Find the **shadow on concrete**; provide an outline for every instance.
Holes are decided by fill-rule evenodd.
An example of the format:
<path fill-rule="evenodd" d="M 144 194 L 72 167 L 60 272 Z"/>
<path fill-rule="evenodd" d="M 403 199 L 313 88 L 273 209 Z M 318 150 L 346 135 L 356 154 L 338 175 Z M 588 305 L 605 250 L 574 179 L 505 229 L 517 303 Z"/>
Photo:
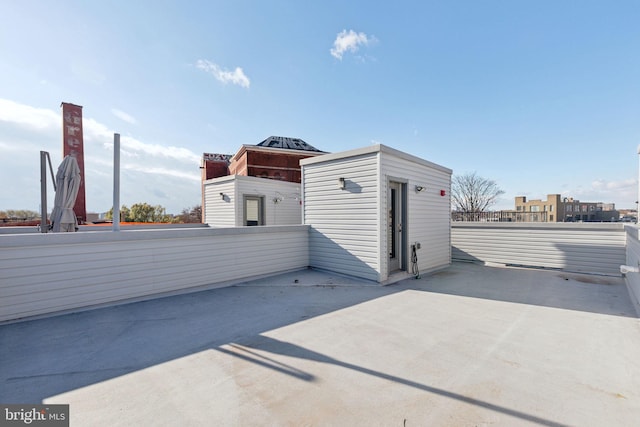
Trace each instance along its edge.
<path fill-rule="evenodd" d="M 284 356 L 307 360 L 320 363 L 329 364 L 356 371 L 363 374 L 372 376 L 440 396 L 480 407 L 540 425 L 557 427 L 566 426 L 557 422 L 474 398 L 400 377 L 339 360 L 291 343 L 260 335 L 252 339 L 250 345 L 231 344 L 234 351 L 230 351 L 223 348 L 217 348 L 216 350 L 242 359 L 306 381 L 313 381 L 316 377 L 300 377 L 297 370 L 293 371 L 289 370 L 283 371 L 279 365 L 266 364 L 262 361 L 265 357 L 256 353 L 254 349 Z"/>
<path fill-rule="evenodd" d="M 606 314 L 635 317 L 635 313 L 621 278 L 596 278 L 604 283 L 584 283 L 581 278 L 598 276 L 571 275 L 563 273 L 491 268 L 459 263 L 450 268 L 418 280 L 409 279 L 392 286 L 294 286 L 292 282 L 280 283 L 274 278 L 271 286 L 242 286 L 223 288 L 0 326 L 0 403 L 38 403 L 49 397 L 128 374 L 208 349 L 228 352 L 222 346 L 231 343 L 242 343 L 265 332 L 304 320 L 411 289 Z M 330 358 L 290 344 L 260 338 L 259 345 L 264 350 L 338 365 L 426 391 L 482 406 L 535 422 L 555 424 L 531 416 L 443 390 Z M 245 348 L 243 352 L 233 351 L 234 355 L 305 381 L 315 381 L 312 374 L 258 355 Z M 307 271 L 299 271 L 302 283 Z"/>
<path fill-rule="evenodd" d="M 394 287 L 401 289 L 408 289 L 508 302 L 587 312 L 608 315 L 636 318 L 637 314 L 630 298 L 623 278 L 618 277 L 588 274 L 571 273 L 562 271 L 530 268 L 507 268 L 489 267 L 472 263 L 457 262 L 449 268 L 429 275 L 419 280 L 408 279 L 397 283 Z"/>
<path fill-rule="evenodd" d="M 395 289 L 369 285 L 353 286 L 328 285 L 316 286 L 294 286 L 293 280 L 280 284 L 275 276 L 271 286 L 245 284 L 147 301 L 133 303 L 0 326 L 0 403 L 37 403 L 48 397 L 120 376 L 248 337 L 394 293 Z M 285 366 L 278 367 L 303 379 L 308 379 L 309 375 Z M 308 270 L 301 270 L 299 283 L 306 283 L 305 276 Z M 282 277 L 293 278 L 296 273 L 290 273 Z M 271 362 L 264 359 L 263 363 L 273 366 Z M 345 278 L 337 278 L 338 283 Z"/>

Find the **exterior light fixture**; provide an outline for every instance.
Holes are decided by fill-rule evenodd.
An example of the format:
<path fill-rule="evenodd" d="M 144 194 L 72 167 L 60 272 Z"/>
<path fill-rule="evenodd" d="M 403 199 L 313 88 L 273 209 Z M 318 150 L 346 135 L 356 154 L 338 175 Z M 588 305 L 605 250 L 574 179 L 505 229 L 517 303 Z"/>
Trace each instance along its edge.
<path fill-rule="evenodd" d="M 340 177 L 338 180 L 338 187 L 342 190 L 344 190 L 346 186 L 345 178 L 344 177 Z"/>
<path fill-rule="evenodd" d="M 415 190 L 417 193 L 422 192 L 426 190 L 426 187 L 417 185 L 415 186 Z"/>
<path fill-rule="evenodd" d="M 219 195 L 220 195 L 222 200 L 225 200 L 225 194 L 222 192 L 220 192 Z"/>

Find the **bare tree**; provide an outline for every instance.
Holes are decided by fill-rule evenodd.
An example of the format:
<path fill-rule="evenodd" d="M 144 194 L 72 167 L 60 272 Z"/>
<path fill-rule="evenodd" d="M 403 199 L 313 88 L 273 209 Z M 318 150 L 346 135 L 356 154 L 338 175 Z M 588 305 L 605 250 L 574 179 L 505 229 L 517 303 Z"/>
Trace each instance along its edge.
<path fill-rule="evenodd" d="M 452 196 L 454 205 L 456 210 L 468 213 L 476 213 L 483 212 L 489 207 L 497 202 L 498 197 L 504 193 L 494 181 L 479 176 L 475 172 L 459 176 L 454 176 L 452 180 Z"/>
<path fill-rule="evenodd" d="M 202 210 L 201 205 L 197 205 L 191 208 L 184 208 L 181 213 L 181 214 L 175 217 L 173 222 L 184 223 L 202 223 Z"/>

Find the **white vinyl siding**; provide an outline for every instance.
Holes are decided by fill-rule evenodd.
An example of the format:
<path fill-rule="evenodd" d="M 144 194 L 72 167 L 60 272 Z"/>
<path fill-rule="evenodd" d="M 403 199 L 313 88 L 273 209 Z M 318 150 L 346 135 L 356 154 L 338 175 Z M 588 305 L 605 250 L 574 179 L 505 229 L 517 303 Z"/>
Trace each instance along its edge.
<path fill-rule="evenodd" d="M 389 252 L 387 246 L 388 219 L 387 188 L 389 181 L 396 181 L 405 185 L 407 198 L 404 229 L 407 237 L 404 251 L 406 271 L 410 271 L 410 244 L 417 241 L 423 246 L 418 252 L 418 264 L 421 272 L 443 267 L 450 263 L 450 186 L 451 170 L 382 145 L 362 149 L 316 157 L 301 161 L 303 176 L 304 198 L 304 223 L 310 225 L 310 260 L 311 266 L 382 282 L 388 279 Z M 415 192 L 415 185 L 426 186 L 426 191 L 419 193 Z M 345 178 L 345 190 L 339 189 L 339 178 Z M 440 195 L 441 190 L 445 190 L 445 196 Z"/>
<path fill-rule="evenodd" d="M 289 226 L 123 231 L 115 233 L 110 231 L 50 234 L 9 235 L 1 237 L 0 256 L 0 321 L 3 321 L 127 300 L 149 298 L 168 293 L 202 288 L 225 286 L 228 282 L 308 267 L 308 227 L 300 225 Z"/>
<path fill-rule="evenodd" d="M 236 201 L 235 190 L 235 185 L 233 180 L 226 177 L 218 182 L 213 183 L 220 178 L 205 181 L 204 186 L 204 194 L 205 214 L 204 222 L 213 226 L 220 227 L 232 227 L 236 225 L 235 210 Z M 224 194 L 224 199 L 220 194 Z"/>
<path fill-rule="evenodd" d="M 301 202 L 301 184 L 256 177 L 235 176 L 216 178 L 205 181 L 205 201 L 207 208 L 205 215 L 205 223 L 215 227 L 244 226 L 244 196 L 254 196 L 263 198 L 264 225 L 286 225 L 302 223 Z M 230 202 L 222 202 L 219 192 L 229 193 Z"/>
<path fill-rule="evenodd" d="M 453 259 L 467 261 L 559 269 L 567 271 L 619 275 L 619 266 L 625 262 L 625 234 L 621 224 L 595 223 L 570 224 L 566 223 L 522 224 L 512 223 L 452 223 L 452 243 Z"/>
<path fill-rule="evenodd" d="M 303 166 L 304 193 L 304 222 L 310 226 L 310 266 L 379 281 L 379 272 L 379 191 L 377 153 L 370 153 L 364 155 L 335 160 L 329 163 L 314 164 Z M 345 190 L 340 189 L 338 183 L 340 177 L 345 178 Z"/>
<path fill-rule="evenodd" d="M 410 247 L 413 243 L 419 242 L 422 248 L 417 251 L 418 265 L 420 271 L 428 271 L 443 267 L 450 264 L 450 193 L 451 171 L 447 169 L 411 157 L 403 158 L 400 154 L 394 155 L 383 152 L 381 159 L 381 167 L 383 188 L 382 195 L 386 195 L 388 180 L 406 179 L 407 208 L 406 222 L 404 226 L 407 232 L 407 246 L 405 250 L 406 256 L 411 257 Z M 383 234 L 387 227 L 387 198 L 383 196 L 381 214 L 384 221 Z M 385 256 L 388 252 L 386 238 L 382 238 L 383 248 L 381 252 Z M 419 192 L 414 191 L 416 186 L 426 187 L 423 191 Z M 382 275 L 389 275 L 386 269 L 387 263 L 383 262 L 385 268 Z M 410 262 L 407 262 L 407 269 L 411 270 Z M 445 190 L 445 195 L 441 197 L 441 190 Z"/>

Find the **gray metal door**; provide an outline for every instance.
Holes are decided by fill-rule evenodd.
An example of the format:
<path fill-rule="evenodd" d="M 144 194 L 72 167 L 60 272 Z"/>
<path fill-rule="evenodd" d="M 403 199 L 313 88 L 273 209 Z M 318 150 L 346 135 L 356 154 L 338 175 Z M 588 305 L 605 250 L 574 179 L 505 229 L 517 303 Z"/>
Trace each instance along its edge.
<path fill-rule="evenodd" d="M 404 269 L 404 246 L 403 242 L 404 230 L 404 226 L 403 222 L 404 216 L 404 203 L 403 184 L 395 181 L 390 181 L 388 188 L 388 223 L 387 244 L 389 255 L 389 272 L 391 272 Z"/>

